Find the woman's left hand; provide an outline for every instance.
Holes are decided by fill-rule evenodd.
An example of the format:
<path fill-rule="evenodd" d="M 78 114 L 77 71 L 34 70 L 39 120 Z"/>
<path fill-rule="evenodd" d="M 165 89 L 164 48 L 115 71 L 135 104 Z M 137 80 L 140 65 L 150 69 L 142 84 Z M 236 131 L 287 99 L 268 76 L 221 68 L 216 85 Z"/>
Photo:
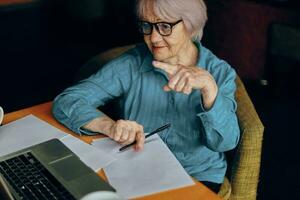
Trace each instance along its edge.
<path fill-rule="evenodd" d="M 201 90 L 204 105 L 205 109 L 210 109 L 214 102 L 218 92 L 218 87 L 212 75 L 207 71 L 198 67 L 192 66 L 185 66 L 177 64 L 178 65 L 173 65 L 157 61 L 153 61 L 154 67 L 159 68 L 163 70 L 168 74 L 169 80 L 168 84 L 164 86 L 164 90 L 167 91 L 173 90 L 179 92 L 189 95 L 192 91 L 192 89 L 197 89 Z"/>

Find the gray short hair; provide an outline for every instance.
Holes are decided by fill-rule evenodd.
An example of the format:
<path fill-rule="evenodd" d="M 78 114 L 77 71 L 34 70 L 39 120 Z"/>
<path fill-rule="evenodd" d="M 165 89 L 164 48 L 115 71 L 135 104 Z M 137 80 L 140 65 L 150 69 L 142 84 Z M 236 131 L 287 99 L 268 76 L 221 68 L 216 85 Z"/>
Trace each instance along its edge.
<path fill-rule="evenodd" d="M 193 40 L 201 40 L 203 33 L 203 29 L 207 20 L 206 6 L 203 0 L 137 0 L 137 13 L 138 17 L 142 18 L 147 13 L 152 12 L 158 17 L 163 20 L 170 21 L 176 21 L 182 19 L 187 29 L 193 38 Z"/>

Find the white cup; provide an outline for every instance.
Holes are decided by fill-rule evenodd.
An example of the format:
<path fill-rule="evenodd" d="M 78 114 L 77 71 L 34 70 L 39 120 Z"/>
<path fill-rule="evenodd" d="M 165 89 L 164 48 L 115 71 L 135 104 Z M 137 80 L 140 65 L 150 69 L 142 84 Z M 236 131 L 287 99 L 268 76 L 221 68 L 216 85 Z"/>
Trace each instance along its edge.
<path fill-rule="evenodd" d="M 125 200 L 122 198 L 114 192 L 106 191 L 96 191 L 91 193 L 90 193 L 85 196 L 79 200 Z"/>
<path fill-rule="evenodd" d="M 2 122 L 4 117 L 4 112 L 1 106 L 0 107 L 0 126 Z"/>

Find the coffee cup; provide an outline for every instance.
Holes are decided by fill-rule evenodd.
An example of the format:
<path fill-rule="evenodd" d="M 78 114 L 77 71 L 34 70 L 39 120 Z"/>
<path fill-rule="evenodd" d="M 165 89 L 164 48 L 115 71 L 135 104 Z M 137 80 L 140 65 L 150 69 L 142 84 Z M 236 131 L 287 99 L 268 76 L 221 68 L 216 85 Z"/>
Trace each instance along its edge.
<path fill-rule="evenodd" d="M 2 122 L 4 117 L 4 112 L 1 106 L 0 107 L 0 126 Z"/>

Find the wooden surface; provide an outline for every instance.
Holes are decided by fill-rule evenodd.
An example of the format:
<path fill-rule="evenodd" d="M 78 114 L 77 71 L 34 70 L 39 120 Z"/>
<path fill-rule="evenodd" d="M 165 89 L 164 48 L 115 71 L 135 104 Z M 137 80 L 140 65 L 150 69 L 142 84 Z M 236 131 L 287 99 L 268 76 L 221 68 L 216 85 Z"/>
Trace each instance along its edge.
<path fill-rule="evenodd" d="M 195 180 L 195 185 L 182 188 L 159 193 L 143 197 L 137 198 L 135 199 L 142 200 L 181 200 L 185 199 L 192 200 L 221 200 L 218 196 L 202 184 Z M 71 131 L 66 128 L 54 119 L 51 110 L 51 105 L 52 107 L 51 101 L 47 103 L 41 104 L 14 112 L 6 114 L 4 116 L 3 124 L 6 124 L 15 120 L 23 117 L 27 115 L 32 114 L 65 132 L 73 135 L 79 137 Z M 99 136 L 83 136 L 79 138 L 86 142 L 90 143 L 93 138 L 99 138 Z M 102 178 L 106 179 L 104 174 L 102 170 L 98 173 Z"/>

